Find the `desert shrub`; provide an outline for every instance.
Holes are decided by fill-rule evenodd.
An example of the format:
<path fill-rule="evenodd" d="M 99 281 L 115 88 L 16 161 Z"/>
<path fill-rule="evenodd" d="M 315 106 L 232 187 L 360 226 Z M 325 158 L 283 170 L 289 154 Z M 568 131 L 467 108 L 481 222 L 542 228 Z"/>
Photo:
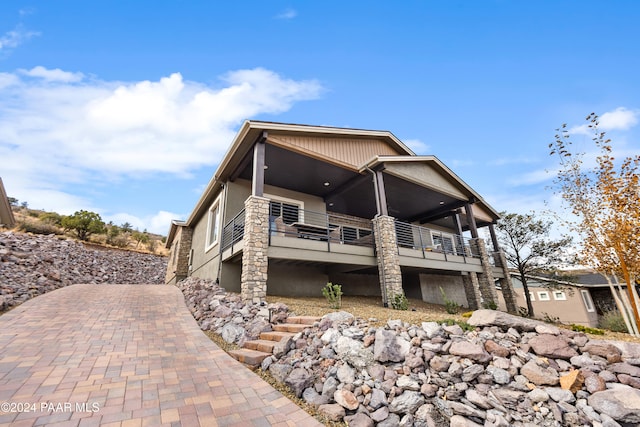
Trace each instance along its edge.
<path fill-rule="evenodd" d="M 482 308 L 493 310 L 497 310 L 498 306 L 496 302 L 492 300 L 488 300 L 488 301 L 483 302 L 482 306 L 484 307 Z"/>
<path fill-rule="evenodd" d="M 581 325 L 576 324 L 572 324 L 571 326 L 571 330 L 578 332 L 582 332 L 597 335 L 604 335 L 605 331 L 601 329 L 594 328 L 588 327 Z"/>
<path fill-rule="evenodd" d="M 326 299 L 330 307 L 330 308 L 337 309 L 341 308 L 341 297 L 343 294 L 341 290 L 341 285 L 328 282 L 324 288 L 322 288 L 322 294 Z"/>
<path fill-rule="evenodd" d="M 521 317 L 530 317 L 529 314 L 527 307 L 519 306 L 518 311 L 518 315 Z"/>
<path fill-rule="evenodd" d="M 150 252 L 155 254 L 157 250 L 158 246 L 158 241 L 154 239 L 150 239 L 148 243 L 147 242 L 147 246 Z"/>
<path fill-rule="evenodd" d="M 440 287 L 440 291 L 444 302 L 446 312 L 450 314 L 457 314 L 460 310 L 461 306 L 457 303 L 456 302 L 451 300 L 447 297 L 445 292 L 442 287 Z"/>
<path fill-rule="evenodd" d="M 45 222 L 25 220 L 19 223 L 18 229 L 21 231 L 37 234 L 49 235 L 50 234 L 63 234 L 61 229 L 55 226 Z"/>
<path fill-rule="evenodd" d="M 557 324 L 561 323 L 560 318 L 556 316 L 549 315 L 548 313 L 544 312 L 543 313 L 543 318 L 542 320 L 547 323 Z"/>
<path fill-rule="evenodd" d="M 46 212 L 39 214 L 38 219 L 43 222 L 59 227 L 63 226 L 62 225 L 62 220 L 63 216 L 55 212 Z"/>
<path fill-rule="evenodd" d="M 450 326 L 457 325 L 459 326 L 465 331 L 469 332 L 475 330 L 475 326 L 470 325 L 466 322 L 452 319 L 446 319 L 441 323 Z"/>
<path fill-rule="evenodd" d="M 619 310 L 615 309 L 607 311 L 600 317 L 598 326 L 603 329 L 606 329 L 615 332 L 629 332 L 626 326 L 622 315 Z"/>
<path fill-rule="evenodd" d="M 392 296 L 391 301 L 391 305 L 393 309 L 400 310 L 408 310 L 408 306 L 409 306 L 408 300 L 404 294 L 405 293 L 399 293 L 401 294 L 396 294 Z"/>

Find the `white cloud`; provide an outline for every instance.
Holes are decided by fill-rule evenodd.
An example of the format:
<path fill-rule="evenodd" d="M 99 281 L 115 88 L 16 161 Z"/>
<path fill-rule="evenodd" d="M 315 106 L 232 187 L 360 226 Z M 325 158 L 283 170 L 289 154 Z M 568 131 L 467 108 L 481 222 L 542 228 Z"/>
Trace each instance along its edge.
<path fill-rule="evenodd" d="M 425 143 L 418 139 L 406 139 L 402 141 L 406 145 L 414 152 L 417 154 L 425 154 L 431 149 L 429 145 Z"/>
<path fill-rule="evenodd" d="M 152 176 L 156 174 L 188 176 L 196 169 L 217 164 L 226 150 L 238 126 L 244 119 L 267 113 L 275 114 L 287 111 L 298 101 L 316 99 L 321 95 L 322 87 L 318 82 L 286 79 L 274 72 L 260 68 L 230 72 L 222 76 L 219 88 L 186 80 L 178 73 L 153 81 L 122 82 L 83 78 L 83 74 L 41 67 L 36 67 L 28 71 L 20 70 L 14 73 L 0 73 L 0 154 L 3 178 L 16 184 L 12 187 L 14 196 L 46 209 L 72 211 L 91 208 L 91 202 L 65 193 L 64 186 L 80 183 L 89 188 L 130 177 Z M 55 203 L 56 197 L 69 203 Z M 97 213 L 106 209 L 93 207 Z"/>
<path fill-rule="evenodd" d="M 289 8 L 288 8 L 276 15 L 276 19 L 283 19 L 287 20 L 295 18 L 297 15 L 297 11 L 293 9 Z"/>
<path fill-rule="evenodd" d="M 48 82 L 64 82 L 68 83 L 81 81 L 85 76 L 81 73 L 66 72 L 58 68 L 54 69 L 47 69 L 42 66 L 37 66 L 29 70 L 19 70 L 20 73 L 27 76 L 41 78 Z"/>
<path fill-rule="evenodd" d="M 599 116 L 599 125 L 600 129 L 605 131 L 616 130 L 627 130 L 635 126 L 638 122 L 638 118 L 640 115 L 640 110 L 630 110 L 624 107 L 619 107 L 614 110 L 603 114 Z M 569 134 L 582 134 L 589 135 L 592 133 L 586 124 L 578 126 L 575 126 L 569 129 Z"/>
<path fill-rule="evenodd" d="M 13 30 L 7 32 L 0 37 L 0 50 L 4 50 L 14 48 L 18 46 L 33 37 L 41 34 L 39 32 L 29 31 L 24 30 L 20 25 Z"/>

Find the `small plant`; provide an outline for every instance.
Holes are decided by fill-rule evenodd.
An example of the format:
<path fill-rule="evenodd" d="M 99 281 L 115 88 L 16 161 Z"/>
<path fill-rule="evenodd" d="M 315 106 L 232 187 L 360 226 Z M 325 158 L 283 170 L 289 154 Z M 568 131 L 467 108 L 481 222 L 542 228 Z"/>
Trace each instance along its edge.
<path fill-rule="evenodd" d="M 591 334 L 596 335 L 604 335 L 605 331 L 601 329 L 594 328 L 588 327 L 581 325 L 576 324 L 572 324 L 571 326 L 571 330 L 578 332 L 582 332 Z"/>
<path fill-rule="evenodd" d="M 483 302 L 483 308 L 493 310 L 497 310 L 498 306 L 496 302 L 492 300 L 488 300 L 488 301 Z"/>
<path fill-rule="evenodd" d="M 529 314 L 527 307 L 519 306 L 518 310 L 518 314 L 520 317 L 524 317 L 526 318 L 530 317 Z"/>
<path fill-rule="evenodd" d="M 475 326 L 473 326 L 464 321 L 460 321 L 452 319 L 446 319 L 441 323 L 450 326 L 456 325 L 460 326 L 464 331 L 470 332 L 468 331 L 473 331 L 475 330 Z"/>
<path fill-rule="evenodd" d="M 62 234 L 62 230 L 54 225 L 45 222 L 33 221 L 28 219 L 18 224 L 18 230 L 26 232 L 36 234 L 48 235 L 51 234 Z"/>
<path fill-rule="evenodd" d="M 547 323 L 556 324 L 560 324 L 561 322 L 559 317 L 550 315 L 548 313 L 544 312 L 543 313 L 543 321 Z"/>
<path fill-rule="evenodd" d="M 445 292 L 442 287 L 440 287 L 440 291 L 444 302 L 446 312 L 450 314 L 457 314 L 460 310 L 461 306 L 457 303 L 454 301 L 448 299 Z"/>
<path fill-rule="evenodd" d="M 465 312 L 460 315 L 465 318 L 469 318 L 473 315 L 473 311 L 467 311 L 469 312 Z"/>
<path fill-rule="evenodd" d="M 327 300 L 329 304 L 330 308 L 337 309 L 341 308 L 341 297 L 343 294 L 341 289 L 341 285 L 328 282 L 324 288 L 322 288 L 322 294 Z"/>
<path fill-rule="evenodd" d="M 598 326 L 603 329 L 606 329 L 615 332 L 621 332 L 625 333 L 628 332 L 627 328 L 625 324 L 624 319 L 622 315 L 618 309 L 614 309 L 603 312 L 605 313 L 600 317 Z"/>
<path fill-rule="evenodd" d="M 391 301 L 391 305 L 393 309 L 400 310 L 408 310 L 408 306 L 409 306 L 408 300 L 404 294 L 405 293 L 400 293 L 392 296 Z"/>

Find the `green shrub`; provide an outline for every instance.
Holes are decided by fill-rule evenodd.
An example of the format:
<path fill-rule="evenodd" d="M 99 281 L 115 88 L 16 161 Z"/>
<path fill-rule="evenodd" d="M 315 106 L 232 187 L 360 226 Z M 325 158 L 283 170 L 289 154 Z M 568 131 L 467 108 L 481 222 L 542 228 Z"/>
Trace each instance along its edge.
<path fill-rule="evenodd" d="M 467 311 L 469 312 L 465 312 L 460 315 L 465 318 L 469 318 L 473 315 L 473 311 Z"/>
<path fill-rule="evenodd" d="M 450 326 L 457 325 L 459 326 L 465 331 L 469 332 L 475 330 L 475 326 L 473 326 L 464 321 L 460 321 L 452 319 L 446 319 L 441 323 Z"/>
<path fill-rule="evenodd" d="M 396 294 L 392 296 L 391 301 L 391 305 L 393 309 L 400 310 L 408 310 L 408 306 L 409 306 L 408 300 L 404 294 L 405 293 L 399 293 L 401 294 Z"/>
<path fill-rule="evenodd" d="M 571 330 L 578 332 L 582 332 L 597 335 L 604 335 L 605 331 L 601 329 L 594 328 L 588 327 L 581 325 L 576 324 L 572 324 L 571 326 Z"/>
<path fill-rule="evenodd" d="M 543 313 L 543 321 L 547 323 L 557 324 L 561 323 L 560 318 L 556 316 L 549 315 L 548 313 L 544 312 Z"/>
<path fill-rule="evenodd" d="M 603 315 L 600 317 L 598 326 L 603 329 L 609 330 L 615 332 L 620 332 L 627 333 L 628 331 L 622 315 L 619 310 L 615 309 L 613 310 L 605 311 Z"/>
<path fill-rule="evenodd" d="M 33 221 L 25 220 L 19 224 L 18 229 L 21 231 L 37 234 L 49 235 L 50 234 L 62 234 L 62 230 L 55 226 L 48 223 L 37 221 Z"/>
<path fill-rule="evenodd" d="M 328 282 L 324 288 L 322 288 L 322 294 L 327 300 L 329 304 L 330 308 L 337 309 L 341 308 L 341 297 L 343 294 L 341 290 L 341 285 Z"/>
<path fill-rule="evenodd" d="M 460 310 L 461 306 L 457 303 L 455 301 L 449 300 L 444 291 L 442 287 L 440 287 L 440 291 L 444 302 L 446 312 L 450 314 L 457 314 Z"/>
<path fill-rule="evenodd" d="M 496 302 L 492 300 L 488 300 L 488 301 L 483 302 L 483 308 L 493 310 L 497 310 L 498 306 Z"/>

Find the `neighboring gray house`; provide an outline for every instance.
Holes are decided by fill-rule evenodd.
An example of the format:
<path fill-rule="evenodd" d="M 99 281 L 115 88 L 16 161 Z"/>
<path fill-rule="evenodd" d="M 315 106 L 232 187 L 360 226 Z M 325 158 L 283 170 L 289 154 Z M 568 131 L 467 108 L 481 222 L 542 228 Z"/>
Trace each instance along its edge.
<path fill-rule="evenodd" d="M 441 287 L 449 298 L 471 308 L 479 308 L 484 300 L 498 301 L 493 280 L 499 280 L 504 289 L 511 289 L 508 271 L 504 266 L 504 256 L 498 250 L 493 225 L 499 217 L 497 212 L 477 193 L 434 156 L 417 156 L 390 132 L 252 121 L 245 121 L 190 216 L 184 221 L 173 221 L 166 244 L 171 250 L 166 282 L 174 283 L 188 276 L 216 279 L 228 290 L 240 292 L 246 300 L 261 301 L 267 293 L 275 295 L 319 295 L 327 282 L 340 283 L 346 295 L 379 295 L 385 304 L 401 293 L 428 301 L 442 303 Z M 489 246 L 478 235 L 479 227 L 488 227 L 493 237 Z M 512 310 L 516 309 L 515 302 L 508 299 Z"/>
<path fill-rule="evenodd" d="M 591 327 L 597 327 L 601 316 L 608 311 L 617 310 L 616 305 L 606 278 L 601 274 L 583 271 L 575 271 L 570 274 L 571 281 L 535 276 L 527 276 L 527 282 L 535 315 L 539 318 L 549 317 L 558 319 L 564 324 L 578 324 Z M 519 275 L 512 273 L 511 278 L 516 296 L 517 306 L 526 308 L 526 302 L 522 285 Z M 621 289 L 626 293 L 626 285 L 621 285 Z M 501 299 L 500 308 L 506 307 Z"/>
<path fill-rule="evenodd" d="M 13 213 L 5 191 L 3 183 L 0 177 L 0 227 L 9 228 L 13 228 L 15 225 L 15 221 Z"/>

